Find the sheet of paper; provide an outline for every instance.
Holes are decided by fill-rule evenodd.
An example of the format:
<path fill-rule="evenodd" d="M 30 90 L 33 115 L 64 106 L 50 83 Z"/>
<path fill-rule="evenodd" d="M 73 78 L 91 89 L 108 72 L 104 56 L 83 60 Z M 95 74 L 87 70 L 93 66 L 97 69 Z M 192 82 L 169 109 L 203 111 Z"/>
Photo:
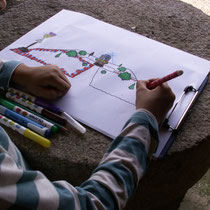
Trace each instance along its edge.
<path fill-rule="evenodd" d="M 56 103 L 78 120 L 112 138 L 116 137 L 125 123 L 135 111 L 135 97 L 136 81 L 138 80 L 162 77 L 179 69 L 184 71 L 183 75 L 175 79 L 168 82 L 178 99 L 186 86 L 191 85 L 195 88 L 199 88 L 202 82 L 209 72 L 210 66 L 210 62 L 166 45 L 120 28 L 98 20 L 86 15 L 66 10 L 63 10 L 22 37 L 0 52 L 0 58 L 8 60 L 19 60 L 31 66 L 36 66 L 50 64 L 57 64 L 62 72 L 64 72 L 71 83 L 72 87 L 68 94 Z M 176 109 L 170 121 L 172 126 L 176 125 L 194 94 L 189 94 Z M 170 132 L 161 131 L 161 141 L 156 155 L 158 155 L 166 143 L 171 134 Z"/>

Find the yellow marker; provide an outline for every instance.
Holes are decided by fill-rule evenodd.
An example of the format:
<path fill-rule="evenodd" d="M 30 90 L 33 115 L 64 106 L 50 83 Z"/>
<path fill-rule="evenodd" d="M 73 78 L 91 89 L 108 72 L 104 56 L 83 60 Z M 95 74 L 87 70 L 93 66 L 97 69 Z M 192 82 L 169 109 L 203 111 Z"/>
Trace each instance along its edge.
<path fill-rule="evenodd" d="M 47 139 L 30 130 L 26 128 L 23 135 L 28 138 L 43 146 L 44 147 L 49 148 L 51 144 L 51 142 Z"/>
<path fill-rule="evenodd" d="M 33 141 L 34 141 L 39 144 L 46 148 L 49 148 L 51 144 L 51 141 L 43 137 L 23 126 L 22 126 L 15 122 L 9 119 L 2 115 L 0 115 L 0 123 L 5 125 L 6 126 L 11 128 L 24 136 Z"/>

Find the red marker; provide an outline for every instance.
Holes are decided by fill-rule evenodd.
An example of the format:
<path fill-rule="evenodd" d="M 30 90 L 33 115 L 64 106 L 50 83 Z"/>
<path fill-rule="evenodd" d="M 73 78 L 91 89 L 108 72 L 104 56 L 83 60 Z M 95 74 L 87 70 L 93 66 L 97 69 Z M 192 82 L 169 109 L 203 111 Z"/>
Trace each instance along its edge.
<path fill-rule="evenodd" d="M 147 88 L 149 89 L 153 89 L 165 82 L 166 82 L 183 74 L 183 71 L 181 70 L 177 70 L 179 71 L 176 71 L 162 78 L 156 80 L 147 84 Z"/>

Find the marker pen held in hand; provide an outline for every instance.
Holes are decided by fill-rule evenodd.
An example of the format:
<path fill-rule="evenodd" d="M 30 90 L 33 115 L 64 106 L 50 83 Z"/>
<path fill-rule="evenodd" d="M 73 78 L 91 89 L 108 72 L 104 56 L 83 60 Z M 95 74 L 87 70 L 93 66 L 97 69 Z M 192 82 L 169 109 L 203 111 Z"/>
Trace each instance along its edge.
<path fill-rule="evenodd" d="M 164 77 L 151 82 L 147 84 L 147 88 L 151 90 L 152 89 L 153 89 L 162 84 L 165 82 L 166 82 L 179 76 L 183 74 L 183 71 L 181 70 L 177 70 L 179 71 L 176 71 Z"/>

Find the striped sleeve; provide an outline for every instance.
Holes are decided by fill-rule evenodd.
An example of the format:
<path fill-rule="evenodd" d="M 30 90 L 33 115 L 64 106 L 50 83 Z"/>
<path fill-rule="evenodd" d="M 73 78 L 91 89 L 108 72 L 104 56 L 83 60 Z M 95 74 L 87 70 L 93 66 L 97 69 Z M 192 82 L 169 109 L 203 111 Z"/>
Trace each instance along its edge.
<path fill-rule="evenodd" d="M 6 90 L 9 86 L 10 79 L 12 75 L 13 72 L 20 63 L 21 62 L 15 61 L 4 61 L 0 59 L 0 87 L 1 89 Z"/>
<path fill-rule="evenodd" d="M 132 117 L 128 120 L 119 136 L 114 140 L 101 161 L 99 166 L 95 169 L 89 180 L 82 184 L 83 189 L 87 190 L 97 209 L 123 209 L 136 188 L 140 179 L 146 171 L 149 161 L 157 146 L 159 141 L 158 126 L 156 121 L 152 114 L 145 110 L 139 110 L 134 113 Z"/>
<path fill-rule="evenodd" d="M 128 121 L 117 138 L 112 143 L 105 154 L 97 168 L 93 172 L 90 178 L 77 187 L 72 186 L 71 184 L 65 181 L 57 181 L 53 182 L 49 181 L 46 176 L 39 171 L 29 170 L 24 161 L 20 154 L 17 148 L 12 149 L 14 144 L 8 139 L 1 143 L 0 164 L 0 205 L 12 209 L 14 206 L 22 208 L 39 209 L 57 209 L 61 210 L 66 209 L 80 209 L 84 210 L 99 209 L 123 209 L 128 200 L 135 190 L 139 181 L 145 172 L 147 168 L 150 158 L 158 143 L 158 126 L 156 120 L 150 113 L 145 110 L 137 110 Z M 10 155 L 11 150 L 16 155 Z"/>

